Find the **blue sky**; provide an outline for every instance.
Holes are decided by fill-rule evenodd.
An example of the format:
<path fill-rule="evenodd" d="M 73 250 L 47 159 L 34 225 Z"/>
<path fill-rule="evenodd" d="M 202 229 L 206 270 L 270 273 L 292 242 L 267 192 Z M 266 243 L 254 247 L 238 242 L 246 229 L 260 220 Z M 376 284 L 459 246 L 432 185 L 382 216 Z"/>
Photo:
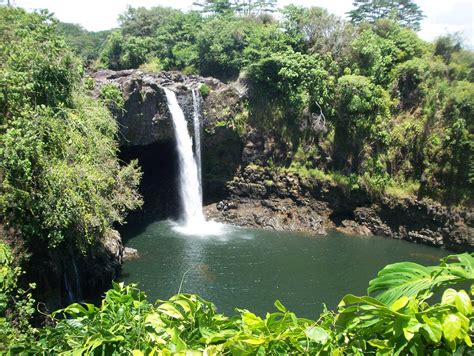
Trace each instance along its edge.
<path fill-rule="evenodd" d="M 77 23 L 89 30 L 104 30 L 117 26 L 117 16 L 126 9 L 127 5 L 148 7 L 160 5 L 173 7 L 187 10 L 191 8 L 193 0 L 84 0 L 80 1 L 64 0 L 11 0 L 15 5 L 20 6 L 29 10 L 41 8 L 46 8 L 55 13 L 61 21 Z M 474 48 L 474 0 L 415 0 L 427 17 L 422 24 L 422 28 L 419 34 L 423 39 L 430 41 L 443 34 L 448 33 L 461 32 L 467 47 Z M 284 6 L 291 3 L 307 6 L 319 6 L 327 8 L 331 12 L 343 17 L 352 7 L 352 0 L 302 0 L 296 1 L 278 0 L 278 6 Z"/>

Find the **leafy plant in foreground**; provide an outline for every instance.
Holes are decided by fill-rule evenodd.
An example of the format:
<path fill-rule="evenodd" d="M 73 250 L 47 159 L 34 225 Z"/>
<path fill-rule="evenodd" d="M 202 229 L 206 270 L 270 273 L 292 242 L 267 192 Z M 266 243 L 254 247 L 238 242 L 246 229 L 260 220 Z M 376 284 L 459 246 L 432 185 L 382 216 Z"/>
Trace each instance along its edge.
<path fill-rule="evenodd" d="M 368 290 L 369 294 L 375 294 L 377 299 L 384 303 L 391 304 L 403 296 L 408 297 L 417 297 L 422 300 L 426 300 L 433 295 L 433 291 L 441 287 L 458 284 L 462 282 L 474 282 L 474 256 L 466 253 L 458 255 L 452 255 L 442 259 L 440 266 L 430 266 L 426 267 L 412 262 L 404 262 L 388 265 L 381 270 L 376 278 L 370 281 Z"/>
<path fill-rule="evenodd" d="M 38 341 L 26 342 L 12 351 L 28 350 L 36 353 L 121 354 L 169 355 L 174 354 L 224 354 L 247 355 L 279 354 L 340 355 L 346 354 L 361 355 L 371 353 L 382 355 L 430 354 L 441 355 L 468 352 L 472 347 L 474 317 L 472 305 L 473 289 L 469 292 L 448 288 L 444 290 L 440 302 L 430 304 L 428 298 L 436 288 L 451 286 L 460 282 L 473 282 L 473 254 L 466 254 L 445 257 L 439 266 L 425 267 L 412 263 L 402 263 L 386 266 L 370 284 L 369 293 L 377 292 L 377 297 L 346 295 L 335 312 L 326 311 L 315 321 L 298 317 L 283 306 L 279 301 L 275 302 L 277 312 L 269 313 L 263 318 L 247 310 L 236 309 L 237 315 L 230 317 L 217 313 L 215 306 L 195 295 L 179 294 L 166 301 L 158 301 L 154 304 L 147 302 L 144 294 L 133 285 L 116 284 L 108 291 L 99 307 L 89 304 L 74 304 L 52 314 L 56 326 L 40 329 Z"/>

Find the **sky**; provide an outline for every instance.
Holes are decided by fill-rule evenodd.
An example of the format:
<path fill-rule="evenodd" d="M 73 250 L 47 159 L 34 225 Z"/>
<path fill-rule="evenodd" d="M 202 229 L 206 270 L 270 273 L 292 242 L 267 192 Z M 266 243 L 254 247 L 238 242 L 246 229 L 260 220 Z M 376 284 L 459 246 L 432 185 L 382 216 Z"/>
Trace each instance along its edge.
<path fill-rule="evenodd" d="M 168 6 L 185 10 L 191 9 L 193 0 L 83 0 L 79 1 L 67 0 L 10 0 L 15 5 L 30 10 L 44 8 L 48 9 L 56 15 L 61 21 L 76 23 L 91 31 L 95 31 L 109 29 L 117 26 L 117 16 L 125 10 L 128 4 L 134 7 L 142 6 L 149 7 L 160 5 Z M 420 6 L 426 17 L 422 23 L 422 28 L 419 34 L 423 39 L 431 41 L 441 35 L 448 33 L 461 32 L 465 46 L 474 49 L 474 0 L 413 0 Z M 352 0 L 302 0 L 296 1 L 278 0 L 278 6 L 281 7 L 290 4 L 309 6 L 318 6 L 326 8 L 331 12 L 345 18 L 345 13 L 352 9 Z"/>

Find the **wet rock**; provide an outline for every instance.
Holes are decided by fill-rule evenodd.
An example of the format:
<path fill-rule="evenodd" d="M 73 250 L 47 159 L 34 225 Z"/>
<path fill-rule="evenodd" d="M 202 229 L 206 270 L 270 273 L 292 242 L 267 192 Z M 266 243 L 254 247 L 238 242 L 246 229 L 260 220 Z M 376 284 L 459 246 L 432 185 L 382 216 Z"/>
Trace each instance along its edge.
<path fill-rule="evenodd" d="M 217 123 L 222 123 L 233 119 L 237 113 L 243 111 L 243 99 L 235 88 L 225 84 L 213 78 L 208 78 L 192 75 L 185 75 L 179 72 L 145 73 L 139 70 L 126 70 L 122 71 L 100 70 L 91 74 L 95 81 L 95 96 L 99 98 L 102 85 L 115 84 L 121 89 L 124 99 L 124 110 L 113 110 L 114 115 L 119 124 L 120 132 L 119 138 L 121 146 L 142 146 L 174 139 L 174 132 L 170 113 L 167 104 L 166 96 L 163 88 L 170 88 L 176 93 L 178 101 L 188 122 L 192 124 L 193 116 L 193 101 L 192 90 L 197 89 L 202 85 L 207 85 L 210 89 L 210 93 L 203 99 L 202 106 L 203 115 L 202 122 L 204 131 L 213 133 L 216 129 Z M 192 132 L 194 126 L 190 124 L 188 129 Z"/>
<path fill-rule="evenodd" d="M 129 247 L 125 247 L 123 253 L 123 261 L 129 261 L 134 260 L 140 258 L 138 251 L 138 250 Z"/>
<path fill-rule="evenodd" d="M 207 207 L 207 214 L 214 219 L 243 226 L 251 226 L 269 229 L 303 231 L 324 234 L 327 230 L 335 227 L 339 231 L 350 234 L 367 235 L 377 235 L 447 248 L 456 251 L 474 251 L 474 234 L 472 213 L 468 209 L 448 208 L 436 203 L 414 199 L 383 198 L 373 202 L 363 191 L 344 192 L 340 187 L 330 182 L 323 182 L 301 177 L 295 174 L 280 174 L 263 167 L 255 165 L 248 165 L 232 180 L 227 183 L 228 199 L 239 206 L 233 215 L 223 214 L 221 209 L 211 206 Z"/>
<path fill-rule="evenodd" d="M 370 236 L 373 235 L 371 231 L 367 226 L 361 225 L 356 222 L 352 220 L 343 220 L 340 226 L 337 227 L 336 230 L 345 234 L 354 235 Z"/>

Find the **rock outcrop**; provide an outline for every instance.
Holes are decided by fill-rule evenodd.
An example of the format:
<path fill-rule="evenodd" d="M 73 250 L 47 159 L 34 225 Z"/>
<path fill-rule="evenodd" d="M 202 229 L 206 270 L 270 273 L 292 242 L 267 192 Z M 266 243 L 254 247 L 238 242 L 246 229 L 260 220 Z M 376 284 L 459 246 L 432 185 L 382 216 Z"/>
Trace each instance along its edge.
<path fill-rule="evenodd" d="M 121 159 L 126 162 L 137 158 L 144 173 L 140 189 L 145 201 L 142 210 L 130 214 L 130 220 L 142 220 L 176 217 L 179 207 L 176 185 L 177 175 L 177 157 L 174 146 L 175 140 L 172 119 L 167 104 L 166 96 L 163 88 L 170 88 L 176 93 L 178 101 L 188 122 L 188 128 L 193 134 L 193 100 L 192 89 L 200 89 L 202 133 L 201 138 L 203 173 L 203 188 L 206 202 L 212 202 L 225 197 L 225 184 L 233 178 L 240 164 L 243 146 L 241 138 L 230 126 L 234 119 L 245 112 L 243 94 L 238 85 L 225 84 L 216 79 L 184 74 L 177 72 L 144 73 L 138 70 L 130 70 L 118 71 L 103 70 L 90 74 L 95 80 L 94 95 L 99 98 L 103 85 L 110 84 L 117 86 L 123 94 L 124 104 L 123 110 L 112 109 L 119 124 L 121 153 Z"/>
<path fill-rule="evenodd" d="M 204 131 L 214 133 L 218 122 L 228 122 L 241 109 L 242 99 L 238 90 L 213 78 L 206 78 L 194 75 L 185 75 L 179 72 L 162 72 L 154 74 L 142 72 L 138 70 L 126 70 L 120 71 L 102 70 L 90 74 L 95 81 L 95 96 L 100 97 L 101 87 L 106 84 L 114 84 L 122 91 L 124 100 L 123 110 L 115 110 L 114 114 L 119 124 L 121 146 L 143 146 L 174 139 L 173 126 L 164 91 L 165 87 L 173 90 L 176 94 L 180 105 L 189 123 L 189 128 L 192 132 L 193 108 L 193 101 L 192 90 L 205 85 L 208 92 L 202 98 L 202 109 L 204 114 L 202 122 Z"/>
<path fill-rule="evenodd" d="M 344 233 L 364 235 L 370 234 L 411 241 L 446 248 L 457 251 L 474 251 L 474 236 L 473 213 L 467 209 L 455 208 L 450 209 L 437 203 L 410 198 L 402 199 L 387 197 L 373 200 L 361 191 L 356 191 L 349 194 L 333 183 L 302 177 L 297 174 L 281 173 L 254 165 L 249 165 L 227 184 L 228 198 L 215 204 L 209 205 L 205 210 L 207 217 L 228 223 L 269 229 L 307 231 L 323 235 L 329 229 L 335 228 Z"/>
<path fill-rule="evenodd" d="M 80 287 L 83 297 L 88 298 L 99 295 L 105 290 L 111 287 L 113 280 L 117 279 L 123 262 L 124 248 L 121 237 L 118 231 L 114 230 L 110 230 L 105 235 L 102 240 L 97 243 L 89 252 L 87 255 L 78 258 L 78 273 L 81 283 Z"/>

